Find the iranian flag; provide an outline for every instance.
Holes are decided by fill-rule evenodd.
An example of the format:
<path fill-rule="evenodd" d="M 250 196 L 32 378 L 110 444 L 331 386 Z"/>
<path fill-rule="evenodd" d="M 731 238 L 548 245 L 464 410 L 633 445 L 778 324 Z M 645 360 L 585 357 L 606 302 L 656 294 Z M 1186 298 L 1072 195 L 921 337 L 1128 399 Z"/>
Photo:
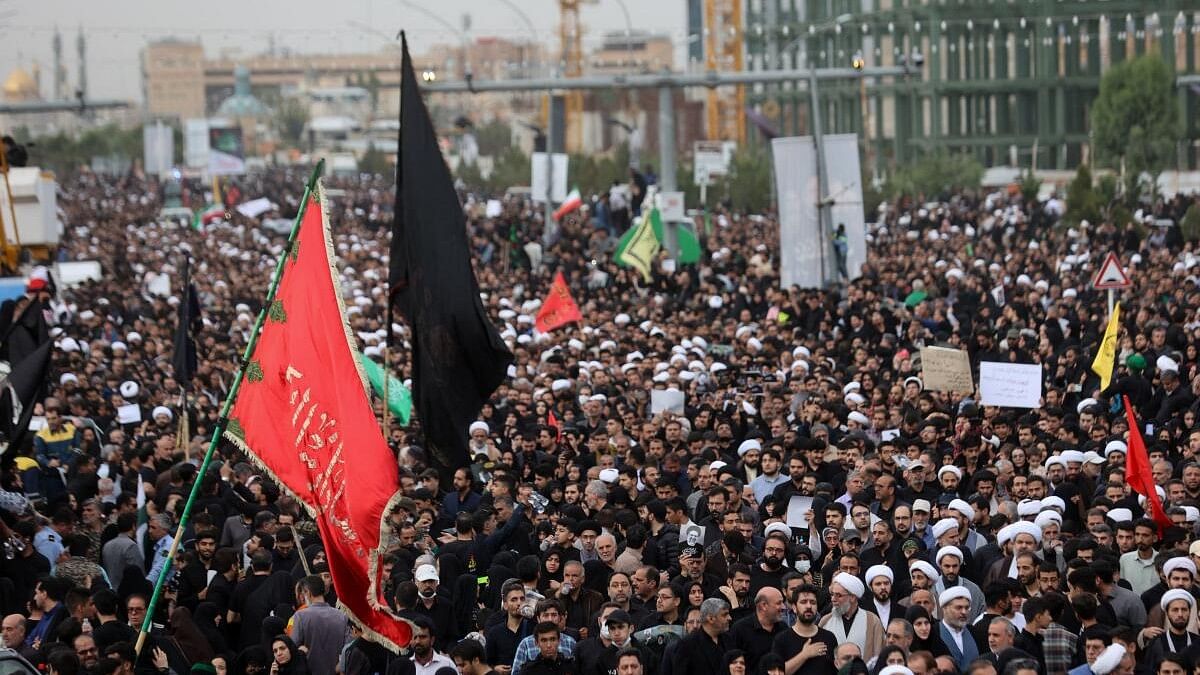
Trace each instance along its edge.
<path fill-rule="evenodd" d="M 567 196 L 565 200 L 553 214 L 555 221 L 560 220 L 566 215 L 581 207 L 583 202 L 579 191 L 576 186 Z"/>
<path fill-rule="evenodd" d="M 225 214 L 225 208 L 218 204 L 210 204 L 202 209 L 195 212 L 192 225 L 193 229 L 199 230 L 217 220 L 224 218 Z"/>

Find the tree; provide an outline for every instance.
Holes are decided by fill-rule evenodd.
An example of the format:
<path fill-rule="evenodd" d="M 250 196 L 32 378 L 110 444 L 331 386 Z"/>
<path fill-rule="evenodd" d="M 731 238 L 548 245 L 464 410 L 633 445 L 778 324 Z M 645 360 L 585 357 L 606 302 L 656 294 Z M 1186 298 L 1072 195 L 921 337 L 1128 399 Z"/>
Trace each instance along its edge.
<path fill-rule="evenodd" d="M 89 129 L 75 136 L 61 134 L 33 139 L 34 144 L 30 149 L 30 164 L 65 174 L 72 173 L 81 166 L 89 164 L 94 157 L 117 157 L 130 160 L 140 160 L 143 156 L 143 132 L 141 127 L 124 129 L 114 124 Z"/>
<path fill-rule="evenodd" d="M 487 184 L 477 163 L 460 161 L 456 170 L 455 175 L 457 179 L 461 180 L 468 190 L 473 191 L 486 191 Z"/>
<path fill-rule="evenodd" d="M 309 121 L 309 109 L 299 98 L 286 98 L 281 100 L 275 110 L 274 121 L 276 129 L 284 141 L 297 145 L 301 142 L 304 129 Z"/>
<path fill-rule="evenodd" d="M 1096 151 L 1102 165 L 1114 168 L 1124 168 L 1127 200 L 1137 200 L 1139 175 L 1146 171 L 1153 177 L 1173 162 L 1176 144 L 1182 134 L 1181 116 L 1174 94 L 1174 79 L 1171 67 L 1157 55 L 1145 55 L 1115 65 L 1102 77 L 1099 94 L 1091 109 L 1092 127 Z"/>
<path fill-rule="evenodd" d="M 772 163 L 766 151 L 760 146 L 739 148 L 731 160 L 728 174 L 722 181 L 727 197 L 734 209 L 750 212 L 762 212 L 771 205 L 771 177 Z"/>
<path fill-rule="evenodd" d="M 937 152 L 925 156 L 910 165 L 896 170 L 884 187 L 884 192 L 892 198 L 904 196 L 935 198 L 948 195 L 959 190 L 974 190 L 980 186 L 985 168 L 972 155 Z"/>
<path fill-rule="evenodd" d="M 1064 215 L 1064 223 L 1071 225 L 1076 225 L 1085 220 L 1095 223 L 1102 219 L 1102 209 L 1106 206 L 1102 194 L 1094 188 L 1092 175 L 1087 165 L 1080 165 L 1074 178 L 1068 187 L 1066 199 L 1066 211 Z"/>
<path fill-rule="evenodd" d="M 392 166 L 384 152 L 379 149 L 371 143 L 359 161 L 359 170 L 365 173 L 378 174 L 386 176 L 390 175 L 392 170 Z"/>
<path fill-rule="evenodd" d="M 493 169 L 487 182 L 488 190 L 494 194 L 503 194 L 509 187 L 529 185 L 531 176 L 531 167 L 529 155 L 524 154 L 517 146 L 511 146 L 494 159 Z"/>
<path fill-rule="evenodd" d="M 480 156 L 496 157 L 512 146 L 512 128 L 506 123 L 499 120 L 493 120 L 483 125 L 475 127 L 475 134 Z"/>

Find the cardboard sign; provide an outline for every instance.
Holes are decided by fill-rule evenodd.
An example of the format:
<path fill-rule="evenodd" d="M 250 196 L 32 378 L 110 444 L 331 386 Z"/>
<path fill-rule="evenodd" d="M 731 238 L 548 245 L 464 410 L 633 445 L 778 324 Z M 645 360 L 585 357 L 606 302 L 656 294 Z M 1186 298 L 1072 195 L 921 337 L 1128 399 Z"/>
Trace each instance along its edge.
<path fill-rule="evenodd" d="M 963 350 L 938 347 L 928 347 L 920 349 L 922 372 L 921 377 L 925 390 L 968 393 L 974 391 L 974 384 L 968 354 Z"/>
<path fill-rule="evenodd" d="M 681 415 L 685 413 L 685 393 L 676 389 L 657 390 L 651 390 L 651 413 L 656 414 L 667 411 Z"/>
<path fill-rule="evenodd" d="M 663 192 L 659 193 L 659 207 L 663 221 L 673 221 L 682 220 L 686 217 L 685 212 L 684 192 Z"/>
<path fill-rule="evenodd" d="M 1039 364 L 1021 364 L 985 361 L 980 363 L 980 401 L 985 405 L 1022 408 L 1039 408 L 1041 404 L 1042 390 L 1042 370 Z"/>

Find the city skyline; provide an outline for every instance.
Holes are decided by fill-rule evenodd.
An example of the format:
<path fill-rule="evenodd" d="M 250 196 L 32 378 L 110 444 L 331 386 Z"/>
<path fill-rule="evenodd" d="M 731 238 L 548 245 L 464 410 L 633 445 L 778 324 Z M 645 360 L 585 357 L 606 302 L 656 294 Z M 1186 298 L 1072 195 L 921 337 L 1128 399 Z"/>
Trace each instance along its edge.
<path fill-rule="evenodd" d="M 53 37 L 56 27 L 62 34 L 69 92 L 77 85 L 78 63 L 74 43 L 81 26 L 87 38 L 88 97 L 142 101 L 140 54 L 146 43 L 172 37 L 185 40 L 201 40 L 208 56 L 249 57 L 273 49 L 305 53 L 356 53 L 380 50 L 401 27 L 406 29 L 413 52 L 423 52 L 435 44 L 458 42 L 462 37 L 423 12 L 405 6 L 415 4 L 431 11 L 444 7 L 443 20 L 458 27 L 464 14 L 471 14 L 470 38 L 493 36 L 516 40 L 530 37 L 527 23 L 517 12 L 503 4 L 478 0 L 447 0 L 436 5 L 428 0 L 400 1 L 359 0 L 331 15 L 327 4 L 308 0 L 263 0 L 253 3 L 236 3 L 231 0 L 214 0 L 203 5 L 151 3 L 147 0 L 120 2 L 113 0 L 78 4 L 62 0 L 49 0 L 43 3 L 6 8 L 0 23 L 0 62 L 8 64 L 6 71 L 18 66 L 29 70 L 36 61 L 42 72 L 41 95 L 52 97 Z M 665 33 L 676 39 L 677 62 L 682 60 L 686 42 L 686 7 L 683 1 L 635 7 L 631 19 L 633 29 Z M 597 45 L 605 32 L 626 30 L 626 22 L 618 0 L 601 0 L 582 9 L 586 44 Z M 535 39 L 545 46 L 558 41 L 558 6 L 556 0 L 514 0 L 535 27 Z"/>

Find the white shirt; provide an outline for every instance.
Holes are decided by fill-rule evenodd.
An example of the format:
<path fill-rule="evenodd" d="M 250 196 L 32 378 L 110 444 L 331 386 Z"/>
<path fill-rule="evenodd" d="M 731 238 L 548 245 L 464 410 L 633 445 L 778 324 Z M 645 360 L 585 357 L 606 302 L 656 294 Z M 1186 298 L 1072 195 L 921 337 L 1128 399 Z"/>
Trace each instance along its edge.
<path fill-rule="evenodd" d="M 954 639 L 960 653 L 961 654 L 963 650 L 963 630 L 957 630 L 944 622 L 942 624 Z"/>
<path fill-rule="evenodd" d="M 454 663 L 448 656 L 434 651 L 431 659 L 428 664 L 422 665 L 416 661 L 415 657 L 411 658 L 414 666 L 415 675 L 434 675 L 440 668 L 449 667 L 453 669 L 457 672 L 457 668 Z"/>

